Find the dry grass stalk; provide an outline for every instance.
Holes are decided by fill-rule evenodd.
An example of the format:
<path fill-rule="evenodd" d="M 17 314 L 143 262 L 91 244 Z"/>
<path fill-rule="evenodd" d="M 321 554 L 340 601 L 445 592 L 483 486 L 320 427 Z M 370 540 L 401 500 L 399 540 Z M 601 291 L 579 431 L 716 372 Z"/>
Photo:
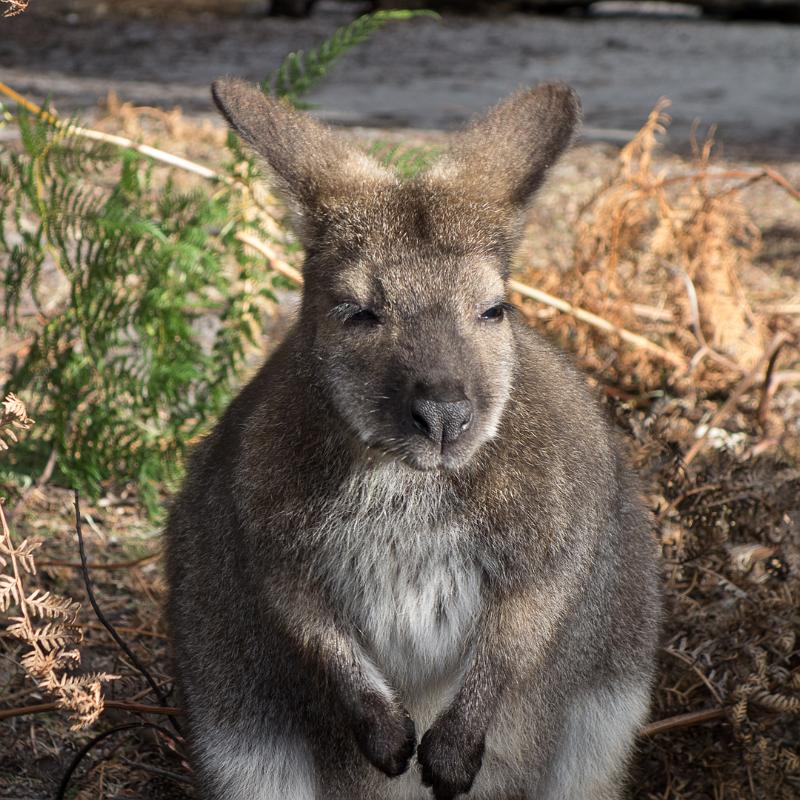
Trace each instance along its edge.
<path fill-rule="evenodd" d="M 83 638 L 83 629 L 76 621 L 80 605 L 69 598 L 27 587 L 29 577 L 37 574 L 34 553 L 42 544 L 41 539 L 25 539 L 19 544 L 14 543 L 3 509 L 0 503 L 0 568 L 10 567 L 10 573 L 0 573 L 0 611 L 5 612 L 15 606 L 19 615 L 9 617 L 8 633 L 24 642 L 30 648 L 21 660 L 21 665 L 38 686 L 57 698 L 56 706 L 71 712 L 75 729 L 91 725 L 103 711 L 102 684 L 119 676 L 101 672 L 79 674 L 75 671 L 80 664 L 80 653 L 76 646 Z M 12 394 L 3 400 L 0 418 L 0 441 L 7 450 L 9 441 L 17 441 L 13 428 L 26 430 L 33 424 L 22 402 Z"/>

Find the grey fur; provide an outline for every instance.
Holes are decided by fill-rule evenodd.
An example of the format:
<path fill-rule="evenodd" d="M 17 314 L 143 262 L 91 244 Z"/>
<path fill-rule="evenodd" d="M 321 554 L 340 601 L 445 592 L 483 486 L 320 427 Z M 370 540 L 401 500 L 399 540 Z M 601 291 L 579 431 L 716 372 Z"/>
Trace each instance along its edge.
<path fill-rule="evenodd" d="M 646 715 L 660 607 L 652 526 L 616 435 L 567 358 L 501 306 L 523 211 L 551 165 L 568 144 L 580 113 L 576 96 L 563 85 L 545 85 L 513 96 L 456 138 L 450 152 L 426 174 L 405 183 L 320 124 L 238 80 L 216 82 L 213 94 L 225 117 L 266 161 L 294 212 L 307 253 L 302 311 L 289 335 L 194 453 L 184 487 L 173 503 L 167 530 L 170 621 L 201 796 L 210 800 L 409 800 L 434 796 L 441 800 L 466 792 L 486 800 L 617 800 L 636 731 Z"/>

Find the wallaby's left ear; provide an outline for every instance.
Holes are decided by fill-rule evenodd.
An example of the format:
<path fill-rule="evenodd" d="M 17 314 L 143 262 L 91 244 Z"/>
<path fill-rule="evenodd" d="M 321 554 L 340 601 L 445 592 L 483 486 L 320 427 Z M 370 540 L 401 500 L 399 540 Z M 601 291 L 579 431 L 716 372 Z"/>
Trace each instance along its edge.
<path fill-rule="evenodd" d="M 433 171 L 458 181 L 467 192 L 494 202 L 521 208 L 527 204 L 543 181 L 548 170 L 570 143 L 581 116 L 580 101 L 574 90 L 562 83 L 547 83 L 518 93 L 505 100 L 455 138 L 453 145 Z"/>
<path fill-rule="evenodd" d="M 275 179 L 276 187 L 294 213 L 298 230 L 306 245 L 310 244 L 318 232 L 325 227 L 327 211 L 338 202 L 351 196 L 353 192 L 368 185 L 395 180 L 387 170 L 327 126 L 292 107 L 288 102 L 267 96 L 255 85 L 236 78 L 226 78 L 214 82 L 212 86 L 213 99 L 223 115 L 244 141 L 266 161 Z"/>

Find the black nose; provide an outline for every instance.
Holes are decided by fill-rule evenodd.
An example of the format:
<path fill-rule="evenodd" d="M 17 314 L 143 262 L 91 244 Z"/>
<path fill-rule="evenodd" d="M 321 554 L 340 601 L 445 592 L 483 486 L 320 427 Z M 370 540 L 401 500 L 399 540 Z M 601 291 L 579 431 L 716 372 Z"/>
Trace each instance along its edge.
<path fill-rule="evenodd" d="M 442 401 L 423 397 L 416 397 L 411 401 L 410 412 L 412 421 L 415 428 L 428 438 L 440 446 L 455 441 L 469 426 L 472 420 L 472 405 L 467 399 Z"/>

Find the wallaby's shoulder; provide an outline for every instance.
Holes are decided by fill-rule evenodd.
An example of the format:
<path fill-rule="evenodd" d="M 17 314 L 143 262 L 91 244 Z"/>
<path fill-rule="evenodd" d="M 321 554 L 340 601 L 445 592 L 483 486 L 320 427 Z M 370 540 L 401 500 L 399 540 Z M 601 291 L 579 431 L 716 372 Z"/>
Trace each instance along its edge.
<path fill-rule="evenodd" d="M 296 330 L 292 330 L 289 334 L 233 399 L 212 430 L 195 445 L 189 460 L 186 480 L 177 502 L 195 506 L 203 504 L 203 495 L 213 489 L 230 494 L 235 491 L 235 479 L 249 450 L 259 449 L 267 472 L 280 455 L 282 449 L 286 452 L 296 445 L 302 434 L 301 416 L 306 395 L 300 388 L 302 380 Z"/>

